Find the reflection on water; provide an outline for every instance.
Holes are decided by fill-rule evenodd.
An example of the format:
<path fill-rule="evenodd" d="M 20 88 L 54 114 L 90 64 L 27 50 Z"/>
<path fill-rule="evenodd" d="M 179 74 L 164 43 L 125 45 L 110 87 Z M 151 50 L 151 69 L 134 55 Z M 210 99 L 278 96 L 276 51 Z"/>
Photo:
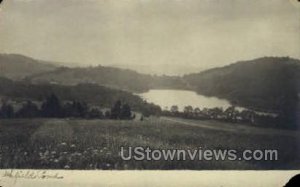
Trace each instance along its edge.
<path fill-rule="evenodd" d="M 201 109 L 205 108 L 223 107 L 224 109 L 230 106 L 230 104 L 227 100 L 215 98 L 216 97 L 207 97 L 202 95 L 198 95 L 196 92 L 187 90 L 166 90 L 154 89 L 147 92 L 138 95 L 144 99 L 148 102 L 153 103 L 158 105 L 163 109 L 170 109 L 171 106 L 176 105 L 178 106 L 180 111 L 182 111 L 184 107 L 189 105 L 193 107 L 193 108 L 198 107 Z"/>

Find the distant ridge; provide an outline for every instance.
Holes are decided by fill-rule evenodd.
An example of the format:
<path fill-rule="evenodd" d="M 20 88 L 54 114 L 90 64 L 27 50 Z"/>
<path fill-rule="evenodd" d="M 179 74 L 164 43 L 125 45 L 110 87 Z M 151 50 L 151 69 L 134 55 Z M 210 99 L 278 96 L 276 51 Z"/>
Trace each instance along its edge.
<path fill-rule="evenodd" d="M 146 91 L 152 88 L 161 88 L 168 89 L 166 88 L 186 89 L 186 85 L 179 76 L 159 76 L 143 74 L 132 70 L 113 67 L 101 66 L 102 65 L 91 67 L 66 67 L 53 65 L 53 63 L 34 59 L 26 56 L 14 54 L 0 54 L 0 76 L 15 80 L 25 80 L 35 84 L 44 83 L 48 83 L 66 85 L 75 85 L 83 83 L 89 83 L 96 84 L 117 89 L 125 90 L 133 92 L 141 92 Z"/>
<path fill-rule="evenodd" d="M 15 80 L 25 80 L 30 83 L 37 84 L 46 83 L 62 85 L 93 84 L 131 92 L 144 92 L 150 89 L 185 89 L 194 90 L 200 94 L 228 99 L 232 104 L 263 111 L 280 112 L 286 107 L 292 107 L 299 101 L 298 96 L 300 89 L 300 61 L 289 57 L 264 57 L 251 60 L 238 62 L 222 67 L 214 68 L 197 73 L 190 74 L 182 76 L 159 76 L 143 74 L 132 70 L 104 66 L 86 67 L 60 67 L 44 61 L 38 60 L 21 55 L 11 54 L 0 54 L 0 76 Z"/>
<path fill-rule="evenodd" d="M 15 54 L 0 54 L 0 75 L 14 80 L 20 80 L 28 76 L 39 73 L 56 69 L 56 66 L 48 62 L 44 61 L 36 60 L 32 58 L 23 55 Z"/>
<path fill-rule="evenodd" d="M 168 88 L 185 89 L 186 85 L 179 76 L 155 76 L 144 74 L 142 74 L 132 70 L 117 68 L 113 67 L 99 66 L 93 67 L 78 67 L 76 68 L 62 67 L 55 70 L 33 75 L 26 78 L 35 84 L 48 82 L 57 84 L 70 85 L 74 85 L 82 83 L 91 83 L 113 88 L 135 92 L 140 92 L 147 91 L 153 88 Z"/>

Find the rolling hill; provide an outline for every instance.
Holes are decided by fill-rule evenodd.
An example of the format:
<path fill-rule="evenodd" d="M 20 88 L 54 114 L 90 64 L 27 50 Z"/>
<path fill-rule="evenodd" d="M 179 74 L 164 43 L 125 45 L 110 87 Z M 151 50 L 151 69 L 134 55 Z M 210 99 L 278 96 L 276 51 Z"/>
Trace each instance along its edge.
<path fill-rule="evenodd" d="M 3 100 L 25 101 L 29 100 L 38 101 L 43 101 L 48 95 L 54 94 L 64 101 L 70 101 L 74 100 L 87 102 L 89 104 L 102 107 L 109 108 L 118 100 L 120 100 L 130 105 L 133 110 L 152 114 L 160 112 L 160 107 L 153 104 L 149 104 L 139 97 L 129 92 L 113 89 L 93 84 L 81 84 L 70 86 L 65 85 L 45 84 L 31 84 L 27 82 L 21 81 L 13 81 L 6 78 L 0 77 L 0 106 L 1 104 L 1 96 Z"/>
<path fill-rule="evenodd" d="M 26 80 L 34 84 L 47 83 L 66 85 L 73 85 L 85 83 L 95 84 L 112 88 L 130 91 L 133 92 L 141 92 L 146 91 L 152 88 L 168 88 L 185 89 L 186 85 L 179 76 L 159 76 L 143 74 L 132 70 L 110 67 L 101 66 L 101 65 L 94 67 L 66 67 L 53 65 L 54 63 L 38 60 L 21 55 L 13 54 L 0 54 L 0 76 L 15 80 Z"/>
<path fill-rule="evenodd" d="M 45 72 L 27 77 L 27 80 L 35 84 L 44 83 L 49 82 L 55 84 L 70 85 L 74 85 L 82 83 L 90 83 L 104 86 L 112 88 L 124 90 L 134 92 L 140 92 L 147 91 L 153 88 L 170 88 L 183 89 L 187 87 L 180 77 L 174 76 L 155 76 L 143 74 L 137 72 L 132 70 L 101 66 L 100 65 L 95 67 L 81 67 L 75 68 L 63 67 L 56 69 L 52 71 Z"/>
<path fill-rule="evenodd" d="M 262 111 L 279 112 L 283 110 L 288 111 L 292 110 L 288 108 L 295 108 L 298 101 L 298 94 L 300 90 L 300 60 L 284 57 L 265 57 L 247 61 L 237 62 L 227 66 L 211 69 L 198 73 L 190 74 L 183 76 L 157 76 L 144 74 L 131 70 L 112 67 L 99 66 L 93 67 L 57 67 L 46 62 L 19 55 L 1 55 L 0 56 L 0 76 L 15 80 L 24 80 L 35 85 L 49 83 L 56 85 L 74 86 L 80 84 L 90 84 L 104 86 L 108 88 L 122 90 L 130 92 L 143 92 L 152 89 L 187 89 L 194 90 L 200 94 L 228 99 L 233 104 Z"/>
<path fill-rule="evenodd" d="M 247 61 L 238 62 L 224 67 L 211 69 L 200 73 L 186 75 L 182 78 L 187 81 L 192 87 L 192 89 L 203 95 L 214 96 L 227 99 L 234 104 L 260 110 L 279 111 L 288 106 L 296 105 L 298 100 L 297 95 L 300 90 L 300 61 L 298 60 L 286 57 L 266 57 Z"/>
<path fill-rule="evenodd" d="M 36 60 L 32 58 L 21 55 L 15 54 L 0 54 L 0 74 L 2 77 L 6 77 L 10 79 L 16 80 L 20 80 L 28 76 L 39 73 L 49 71 L 56 69 L 56 66 L 48 62 L 43 61 L 39 60 Z"/>

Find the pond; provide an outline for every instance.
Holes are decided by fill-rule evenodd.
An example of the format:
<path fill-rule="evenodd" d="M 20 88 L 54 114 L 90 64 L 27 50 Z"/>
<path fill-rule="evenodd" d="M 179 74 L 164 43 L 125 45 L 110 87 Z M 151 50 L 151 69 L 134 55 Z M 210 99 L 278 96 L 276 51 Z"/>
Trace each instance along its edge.
<path fill-rule="evenodd" d="M 223 109 L 225 109 L 230 106 L 230 102 L 224 99 L 220 99 L 215 97 L 209 97 L 197 94 L 196 92 L 188 90 L 182 90 L 160 89 L 152 89 L 147 92 L 139 94 L 138 95 L 145 100 L 150 103 L 153 103 L 160 106 L 163 109 L 167 109 L 169 110 L 173 105 L 177 105 L 180 111 L 183 111 L 184 107 L 189 105 L 193 107 L 193 108 L 198 107 L 201 109 L 206 108 L 223 107 Z"/>

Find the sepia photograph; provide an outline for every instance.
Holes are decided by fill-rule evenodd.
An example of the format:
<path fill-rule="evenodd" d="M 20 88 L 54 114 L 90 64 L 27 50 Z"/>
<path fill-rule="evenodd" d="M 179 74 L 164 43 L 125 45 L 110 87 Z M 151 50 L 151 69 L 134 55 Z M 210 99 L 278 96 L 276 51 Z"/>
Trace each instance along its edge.
<path fill-rule="evenodd" d="M 283 187 L 300 186 L 300 117 L 300 2 L 296 0 L 87 0 L 2 0 L 0 4 L 0 187 L 77 186 L 147 187 L 184 186 L 224 187 L 257 186 Z"/>

